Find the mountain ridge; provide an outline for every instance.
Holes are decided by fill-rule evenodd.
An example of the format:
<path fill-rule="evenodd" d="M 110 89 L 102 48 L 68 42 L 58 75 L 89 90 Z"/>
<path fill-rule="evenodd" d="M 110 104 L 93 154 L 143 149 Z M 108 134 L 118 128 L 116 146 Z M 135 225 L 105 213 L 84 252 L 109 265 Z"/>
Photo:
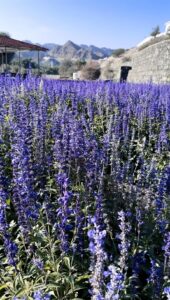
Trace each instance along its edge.
<path fill-rule="evenodd" d="M 44 57 L 47 57 L 55 59 L 60 62 L 60 61 L 67 60 L 79 60 L 83 61 L 94 60 L 102 59 L 111 55 L 114 50 L 106 47 L 101 48 L 94 45 L 90 45 L 82 44 L 79 45 L 70 40 L 67 41 L 67 42 L 62 45 L 57 44 L 53 43 L 45 43 L 40 45 L 49 49 L 47 52 L 42 52 L 40 57 L 42 61 Z M 23 54 L 23 58 L 31 58 L 34 60 L 36 59 L 36 55 L 34 53 L 30 53 L 30 51 L 28 51 Z"/>

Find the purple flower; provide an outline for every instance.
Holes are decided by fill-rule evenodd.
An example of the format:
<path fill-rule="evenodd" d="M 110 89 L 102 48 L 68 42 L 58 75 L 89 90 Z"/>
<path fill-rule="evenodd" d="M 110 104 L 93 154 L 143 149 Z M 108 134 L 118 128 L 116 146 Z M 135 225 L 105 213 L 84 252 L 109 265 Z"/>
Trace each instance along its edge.
<path fill-rule="evenodd" d="M 124 278 L 125 277 L 121 274 L 121 270 L 120 270 L 113 265 L 110 265 L 108 268 L 108 269 L 110 273 L 110 280 L 108 284 L 107 283 L 107 288 L 105 296 L 105 300 L 114 300 L 121 299 L 120 296 L 120 294 L 124 287 L 124 282 L 123 284 Z"/>
<path fill-rule="evenodd" d="M 167 300 L 170 300 L 170 286 L 168 286 L 164 288 L 163 293 L 164 294 L 167 296 Z"/>
<path fill-rule="evenodd" d="M 91 218 L 91 223 L 94 227 L 88 231 L 89 244 L 89 248 L 91 255 L 91 263 L 90 267 L 91 275 L 91 279 L 90 279 L 92 299 L 94 300 L 97 299 L 102 299 L 104 300 L 103 293 L 103 286 L 104 282 L 103 279 L 104 267 L 104 263 L 107 257 L 107 256 L 103 248 L 104 241 L 106 236 L 106 232 L 107 231 L 103 230 L 100 231 L 100 225 L 97 225 L 96 220 L 96 218 Z"/>
<path fill-rule="evenodd" d="M 126 215 L 124 211 L 123 210 L 119 212 L 118 213 L 118 220 L 120 221 L 119 226 L 121 232 L 118 236 L 118 238 L 120 241 L 118 246 L 120 251 L 120 256 L 119 265 L 122 271 L 127 269 L 127 266 L 126 261 L 128 257 L 128 251 L 130 244 L 130 243 L 128 240 L 127 236 L 129 233 L 131 229 L 131 228 L 130 224 L 126 221 Z"/>
<path fill-rule="evenodd" d="M 92 298 L 90 298 L 94 300 L 97 299 L 102 299 L 104 300 L 103 291 L 104 280 L 103 276 L 104 270 L 104 263 L 107 257 L 107 256 L 103 248 L 104 241 L 105 239 L 106 233 L 105 229 L 100 231 L 100 225 L 95 224 L 96 218 L 91 218 L 91 224 L 93 224 L 93 228 L 88 231 L 89 244 L 89 248 L 91 255 L 91 263 L 90 267 L 91 275 L 90 281 Z"/>
<path fill-rule="evenodd" d="M 75 229 L 74 242 L 75 240 L 73 247 L 73 251 L 78 251 L 82 256 L 84 249 L 84 234 L 83 230 L 85 219 L 84 214 L 82 210 L 83 205 L 79 194 L 75 194 L 76 198 L 76 202 L 74 211 L 75 217 Z"/>
<path fill-rule="evenodd" d="M 60 192 L 61 196 L 58 199 L 58 204 L 57 215 L 58 221 L 56 225 L 59 234 L 60 244 L 60 248 L 63 254 L 69 251 L 68 231 L 72 229 L 72 225 L 70 224 L 69 223 L 69 217 L 71 213 L 71 211 L 69 208 L 73 193 L 68 190 L 69 188 L 69 180 L 65 173 L 59 173 L 57 177 L 57 181 L 60 187 Z"/>
<path fill-rule="evenodd" d="M 32 261 L 35 266 L 40 270 L 43 270 L 44 265 L 43 261 L 39 258 L 34 258 Z"/>
<path fill-rule="evenodd" d="M 165 236 L 165 240 L 164 238 L 165 244 L 163 248 L 165 255 L 167 258 L 170 258 L 170 232 L 167 232 Z"/>
<path fill-rule="evenodd" d="M 35 291 L 33 295 L 34 300 L 50 300 L 51 296 L 50 298 L 50 294 L 46 294 L 44 295 L 42 291 L 38 290 L 39 291 Z"/>
<path fill-rule="evenodd" d="M 94 239 L 95 235 L 95 229 L 92 229 L 88 230 L 88 234 L 87 232 L 88 237 L 91 241 L 91 239 Z"/>
<path fill-rule="evenodd" d="M 46 296 L 45 294 L 43 300 L 50 300 L 51 297 L 50 294 L 46 294 Z"/>
<path fill-rule="evenodd" d="M 43 300 L 42 291 L 38 290 L 39 291 L 34 292 L 33 296 L 34 300 Z"/>
<path fill-rule="evenodd" d="M 168 273 L 169 272 L 170 262 L 170 232 L 168 232 L 165 234 L 164 243 L 163 249 L 164 251 L 164 273 Z"/>
<path fill-rule="evenodd" d="M 158 265 L 158 264 L 155 260 L 151 259 L 151 265 L 150 274 L 148 280 L 147 280 L 149 284 L 152 288 L 153 295 L 158 298 L 160 297 L 162 283 L 163 281 L 163 271 L 162 267 Z"/>
<path fill-rule="evenodd" d="M 34 177 L 32 164 L 31 153 L 31 145 L 32 136 L 31 132 L 30 125 L 28 125 L 28 118 L 25 109 L 26 109 L 22 102 L 20 107 L 22 116 L 20 122 L 23 124 L 12 124 L 11 131 L 13 132 L 12 143 L 11 155 L 13 171 L 13 186 L 14 184 L 13 193 L 13 202 L 14 206 L 18 219 L 20 227 L 25 234 L 25 238 L 28 234 L 31 229 L 31 222 L 35 222 L 38 217 L 38 210 L 37 195 L 35 191 L 34 182 Z"/>
<path fill-rule="evenodd" d="M 16 255 L 18 251 L 18 249 L 17 245 L 13 242 L 11 238 L 11 234 L 9 232 L 9 227 L 7 223 L 7 219 L 6 217 L 7 211 L 6 213 L 7 206 L 6 202 L 7 200 L 7 196 L 5 192 L 0 187 L 0 232 L 3 238 L 4 245 L 4 249 L 8 259 L 8 263 L 15 266 L 16 264 Z"/>

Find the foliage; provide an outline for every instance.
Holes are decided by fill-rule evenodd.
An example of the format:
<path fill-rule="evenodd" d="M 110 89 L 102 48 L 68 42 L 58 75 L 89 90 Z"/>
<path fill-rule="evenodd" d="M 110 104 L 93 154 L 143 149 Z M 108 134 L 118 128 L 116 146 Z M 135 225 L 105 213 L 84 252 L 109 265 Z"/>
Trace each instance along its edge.
<path fill-rule="evenodd" d="M 125 53 L 126 50 L 123 48 L 117 48 L 119 49 L 115 49 L 112 54 L 114 57 L 118 57 Z"/>
<path fill-rule="evenodd" d="M 100 76 L 100 65 L 96 62 L 92 61 L 88 61 L 90 62 L 87 62 L 85 66 L 83 67 L 81 71 L 81 75 L 82 79 L 87 80 L 95 80 L 99 78 Z"/>
<path fill-rule="evenodd" d="M 77 71 L 80 71 L 83 67 L 84 66 L 86 65 L 86 61 L 84 61 L 78 60 L 74 62 L 75 69 L 75 73 Z"/>
<path fill-rule="evenodd" d="M 59 72 L 60 76 L 65 77 L 71 77 L 73 73 L 73 62 L 70 60 L 63 60 L 60 65 L 59 68 Z"/>
<path fill-rule="evenodd" d="M 22 65 L 24 69 L 36 69 L 37 67 L 37 62 L 36 64 L 33 60 L 32 62 L 32 59 L 23 59 L 21 63 L 21 65 Z"/>
<path fill-rule="evenodd" d="M 158 25 L 154 28 L 153 28 L 152 32 L 149 34 L 154 37 L 160 33 L 160 27 Z"/>
<path fill-rule="evenodd" d="M 163 300 L 168 299 L 170 292 L 169 270 L 170 256 L 170 234 L 169 230 L 170 204 L 170 154 L 170 86 L 164 85 L 141 84 L 139 85 L 97 81 L 76 81 L 48 80 L 28 75 L 24 81 L 19 77 L 13 78 L 0 76 L 0 267 L 0 299 L 5 300 L 54 300 L 76 300 L 148 299 Z"/>
<path fill-rule="evenodd" d="M 73 73 L 78 71 L 82 69 L 86 64 L 86 62 L 85 61 L 81 61 L 77 60 L 78 61 L 68 60 L 63 60 L 60 65 L 59 69 L 59 73 L 61 77 L 68 77 L 72 78 Z"/>
<path fill-rule="evenodd" d="M 5 32 L 0 32 L 1 37 L 2 36 L 11 37 L 9 33 Z"/>
<path fill-rule="evenodd" d="M 57 67 L 47 67 L 49 68 L 44 68 L 45 73 L 47 74 L 58 75 L 59 73 L 59 68 Z"/>

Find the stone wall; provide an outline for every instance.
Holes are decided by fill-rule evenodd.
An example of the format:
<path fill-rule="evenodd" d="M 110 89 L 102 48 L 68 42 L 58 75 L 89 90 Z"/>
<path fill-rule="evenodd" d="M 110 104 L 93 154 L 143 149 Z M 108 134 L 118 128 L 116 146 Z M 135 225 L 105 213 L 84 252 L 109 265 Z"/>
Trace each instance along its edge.
<path fill-rule="evenodd" d="M 101 79 L 112 79 L 110 78 L 105 78 L 106 69 L 110 68 L 113 72 L 112 80 L 119 81 L 120 77 L 120 72 L 121 66 L 131 66 L 132 70 L 129 73 L 127 82 L 146 83 L 144 82 L 165 83 L 170 83 L 170 40 L 166 40 L 160 42 L 156 44 L 151 45 L 139 51 L 137 48 L 129 50 L 123 57 L 117 58 L 110 58 L 107 60 L 101 62 Z M 127 62 L 125 57 L 130 58 Z"/>

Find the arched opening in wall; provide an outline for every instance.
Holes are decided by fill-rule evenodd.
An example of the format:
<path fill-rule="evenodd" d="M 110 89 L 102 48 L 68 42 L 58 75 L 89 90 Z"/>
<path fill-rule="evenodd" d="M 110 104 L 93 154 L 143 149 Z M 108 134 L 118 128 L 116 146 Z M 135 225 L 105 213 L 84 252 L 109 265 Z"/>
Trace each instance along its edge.
<path fill-rule="evenodd" d="M 132 67 L 128 66 L 121 66 L 120 80 L 121 84 L 122 82 L 126 82 L 127 80 L 128 74 L 130 69 L 131 71 L 132 69 Z"/>

